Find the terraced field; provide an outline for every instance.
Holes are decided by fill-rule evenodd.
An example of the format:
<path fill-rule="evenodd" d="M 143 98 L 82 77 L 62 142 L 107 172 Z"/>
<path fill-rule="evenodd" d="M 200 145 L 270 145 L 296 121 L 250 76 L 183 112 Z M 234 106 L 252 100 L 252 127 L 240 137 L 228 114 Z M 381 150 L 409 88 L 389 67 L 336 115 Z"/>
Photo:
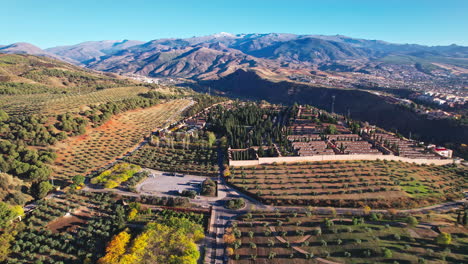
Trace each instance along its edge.
<path fill-rule="evenodd" d="M 219 169 L 217 165 L 217 152 L 215 148 L 190 148 L 186 149 L 180 148 L 162 147 L 148 146 L 148 145 L 136 151 L 133 155 L 126 158 L 126 161 L 145 167 L 161 171 L 178 172 L 195 175 L 212 176 L 217 176 Z"/>
<path fill-rule="evenodd" d="M 4 110 L 11 115 L 23 115 L 27 114 L 40 113 L 44 115 L 55 115 L 70 112 L 74 113 L 79 112 L 88 106 L 103 103 L 117 101 L 136 97 L 138 94 L 148 92 L 148 88 L 140 86 L 128 87 L 110 88 L 97 91 L 80 94 L 76 93 L 64 94 L 50 94 L 12 95 L 3 95 L 0 99 L 0 108 Z"/>
<path fill-rule="evenodd" d="M 451 199 L 461 198 L 463 189 L 467 187 L 467 170 L 457 169 L 449 165 L 441 166 L 417 165 L 403 162 L 379 161 L 355 161 L 337 162 L 313 162 L 282 165 L 278 164 L 249 167 L 231 168 L 232 176 L 228 179 L 230 183 L 240 189 L 258 197 L 268 204 L 288 204 L 329 206 L 329 205 L 345 207 L 349 206 L 358 207 L 369 205 L 374 208 L 380 207 L 384 208 L 397 207 L 403 208 L 427 205 Z"/>
<path fill-rule="evenodd" d="M 105 165 L 116 158 L 126 153 L 152 131 L 165 126 L 180 118 L 180 114 L 186 107 L 190 105 L 191 101 L 186 99 L 180 99 L 160 104 L 150 108 L 134 110 L 120 114 L 114 117 L 107 123 L 95 129 L 91 129 L 84 135 L 70 138 L 60 143 L 55 147 L 58 155 L 53 167 L 55 178 L 68 179 L 77 174 L 84 174 Z"/>
<path fill-rule="evenodd" d="M 453 226 L 453 222 L 443 222 L 439 219 L 430 219 L 425 216 L 418 216 L 414 225 L 407 224 L 409 218 L 405 216 L 373 215 L 362 217 L 342 217 L 314 215 L 310 212 L 298 214 L 286 213 L 259 212 L 245 215 L 233 223 L 232 227 L 227 229 L 225 240 L 230 241 L 228 251 L 232 253 L 230 263 L 237 264 L 251 263 L 278 264 L 326 263 L 330 264 L 367 263 L 402 263 L 409 264 L 424 263 L 428 264 L 445 263 L 467 263 L 467 229 L 461 226 Z M 443 232 L 451 235 L 452 241 L 447 245 L 441 244 L 435 239 Z M 418 225 L 417 220 L 424 221 L 424 225 Z"/>

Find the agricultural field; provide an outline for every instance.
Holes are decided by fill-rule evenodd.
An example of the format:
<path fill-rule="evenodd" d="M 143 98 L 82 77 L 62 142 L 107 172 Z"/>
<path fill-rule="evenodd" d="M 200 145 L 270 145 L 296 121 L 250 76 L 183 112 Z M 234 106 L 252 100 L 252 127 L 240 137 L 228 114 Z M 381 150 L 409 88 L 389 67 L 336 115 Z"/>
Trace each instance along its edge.
<path fill-rule="evenodd" d="M 444 263 L 450 263 L 459 264 L 468 262 L 468 237 L 466 228 L 443 219 L 434 216 L 430 218 L 423 216 L 384 215 L 372 213 L 362 217 L 324 215 L 315 215 L 310 211 L 302 213 L 259 212 L 246 214 L 233 223 L 231 227 L 226 229 L 224 239 L 228 244 L 227 252 L 231 257 L 230 264 L 257 263 L 273 264 L 292 263 L 296 264 L 307 263 L 398 263 L 402 264 L 423 263 L 429 264 Z"/>
<path fill-rule="evenodd" d="M 43 115 L 50 116 L 68 112 L 75 113 L 88 109 L 88 106 L 109 102 L 113 102 L 131 98 L 136 98 L 140 94 L 150 91 L 148 88 L 141 86 L 131 86 L 127 87 L 109 88 L 101 90 L 81 93 L 82 94 L 75 93 L 59 94 L 49 93 L 26 95 L 3 95 L 0 99 L 0 107 L 10 115 L 22 115 L 40 113 Z"/>
<path fill-rule="evenodd" d="M 146 92 L 149 88 L 141 86 L 136 86 L 136 82 L 113 74 L 105 74 L 87 70 L 70 64 L 44 57 L 14 54 L 0 54 L 0 92 L 1 96 L 0 107 L 10 115 L 42 114 L 47 115 L 55 115 L 67 112 L 78 112 L 80 107 L 134 97 L 139 93 Z"/>
<path fill-rule="evenodd" d="M 183 109 L 190 105 L 190 100 L 185 99 L 181 99 L 159 104 L 153 107 L 129 111 L 121 114 L 117 115 L 103 125 L 97 128 L 89 129 L 84 135 L 73 137 L 59 143 L 54 146 L 57 154 L 57 158 L 52 166 L 54 170 L 54 177 L 62 179 L 68 179 L 77 174 L 84 174 L 105 165 L 116 158 L 123 155 L 133 147 L 152 131 L 165 126 L 180 118 Z"/>
<path fill-rule="evenodd" d="M 173 209 L 178 211 L 174 211 L 167 209 L 150 209 L 146 205 L 138 203 L 121 204 L 119 197 L 106 194 L 78 193 L 69 193 L 65 195 L 60 195 L 48 200 L 41 200 L 38 205 L 23 222 L 17 222 L 10 226 L 14 228 L 11 236 L 6 236 L 0 229 L 0 237 L 2 241 L 0 248 L 1 253 L 5 246 L 6 238 L 11 245 L 10 249 L 3 258 L 8 257 L 5 263 L 71 263 L 118 263 L 139 264 L 142 260 L 165 259 L 186 259 L 186 263 L 195 263 L 200 254 L 195 243 L 204 237 L 204 231 L 207 225 L 209 217 L 208 211 L 197 212 L 187 209 Z M 115 244 L 116 240 L 122 233 L 128 238 L 136 241 L 127 245 L 128 251 L 120 254 L 131 255 L 135 258 L 117 261 L 121 257 L 109 259 L 109 253 Z M 167 238 L 172 237 L 167 242 L 161 243 L 157 235 Z M 145 250 L 137 252 L 134 244 L 143 246 Z M 151 236 L 146 236 L 147 232 L 154 229 L 161 232 L 151 232 Z M 148 256 L 143 252 L 151 252 Z M 154 248 L 159 248 L 156 254 Z M 135 243 L 143 240 L 142 244 Z M 154 263 L 152 260 L 145 263 Z M 0 258 L 0 262 L 5 259 Z"/>
<path fill-rule="evenodd" d="M 401 162 L 385 161 L 337 161 L 335 162 L 311 162 L 291 164 L 277 164 L 231 168 L 231 174 L 228 178 L 228 182 L 243 191 L 250 193 L 268 204 L 287 205 L 287 204 L 304 205 L 351 207 L 361 207 L 368 205 L 374 208 L 405 208 L 420 207 L 452 199 L 462 199 L 463 189 L 467 187 L 467 171 L 450 165 L 442 166 L 420 165 Z"/>
<path fill-rule="evenodd" d="M 17 223 L 15 229 L 16 235 L 13 241 L 7 263 L 54 263 L 81 263 L 90 256 L 102 254 L 104 250 L 103 245 L 109 240 L 111 235 L 125 223 L 125 209 L 111 201 L 111 197 L 106 195 L 90 195 L 66 194 L 51 200 L 42 200 L 26 219 L 23 223 Z M 118 219 L 120 214 L 121 220 Z"/>
<path fill-rule="evenodd" d="M 187 149 L 166 147 L 159 147 L 146 145 L 135 152 L 124 160 L 144 167 L 167 172 L 176 172 L 195 175 L 212 176 L 216 176 L 218 173 L 217 158 L 217 152 L 215 148 L 191 148 Z"/>

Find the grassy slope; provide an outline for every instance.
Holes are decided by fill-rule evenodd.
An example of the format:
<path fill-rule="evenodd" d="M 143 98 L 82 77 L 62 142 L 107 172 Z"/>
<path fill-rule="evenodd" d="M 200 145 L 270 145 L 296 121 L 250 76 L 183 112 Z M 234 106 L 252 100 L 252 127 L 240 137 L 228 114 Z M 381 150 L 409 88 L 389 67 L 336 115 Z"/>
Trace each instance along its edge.
<path fill-rule="evenodd" d="M 149 89 L 131 80 L 122 78 L 114 74 L 101 73 L 85 69 L 63 62 L 44 57 L 28 55 L 0 54 L 0 108 L 11 115 L 20 115 L 36 113 L 48 115 L 60 114 L 66 112 L 80 112 L 85 106 L 132 98 L 141 93 L 147 92 Z"/>
<path fill-rule="evenodd" d="M 46 91 L 72 92 L 76 87 L 88 88 L 100 86 L 100 87 L 129 85 L 133 83 L 128 80 L 124 79 L 111 74 L 103 74 L 83 69 L 79 67 L 59 61 L 48 58 L 29 55 L 0 54 L 0 88 L 10 85 L 19 84 L 30 84 L 26 87 L 32 87 L 27 90 L 23 87 L 16 86 L 18 90 L 17 93 L 34 93 Z"/>

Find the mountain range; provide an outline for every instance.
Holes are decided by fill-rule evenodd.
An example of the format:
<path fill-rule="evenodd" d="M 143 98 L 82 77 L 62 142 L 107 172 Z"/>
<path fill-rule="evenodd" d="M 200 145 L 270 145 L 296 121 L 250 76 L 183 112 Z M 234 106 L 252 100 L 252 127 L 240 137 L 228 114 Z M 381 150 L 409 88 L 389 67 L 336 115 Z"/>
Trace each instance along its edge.
<path fill-rule="evenodd" d="M 259 74 L 274 79 L 287 79 L 302 82 L 335 85 L 356 84 L 385 85 L 387 81 L 392 85 L 401 85 L 406 82 L 413 84 L 426 79 L 432 83 L 447 80 L 462 86 L 466 85 L 466 76 L 468 72 L 468 47 L 455 45 L 445 46 L 427 46 L 412 44 L 396 44 L 378 40 L 367 40 L 338 35 L 333 36 L 282 34 L 275 33 L 265 34 L 238 34 L 220 33 L 214 35 L 181 39 L 159 39 L 146 42 L 133 40 L 84 42 L 76 45 L 49 48 L 44 50 L 27 43 L 17 43 L 6 46 L 0 46 L 0 53 L 22 53 L 46 56 L 59 59 L 92 69 L 123 74 L 134 74 L 158 78 L 165 77 L 191 79 L 197 81 L 219 79 L 235 72 L 240 69 L 255 71 Z"/>

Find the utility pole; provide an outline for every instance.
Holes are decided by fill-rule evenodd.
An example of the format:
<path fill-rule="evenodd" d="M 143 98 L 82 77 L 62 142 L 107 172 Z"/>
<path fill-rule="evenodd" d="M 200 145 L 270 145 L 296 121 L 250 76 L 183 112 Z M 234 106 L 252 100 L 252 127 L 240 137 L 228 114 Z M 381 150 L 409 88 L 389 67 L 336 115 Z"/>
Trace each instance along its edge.
<path fill-rule="evenodd" d="M 336 96 L 332 95 L 332 114 L 336 113 L 335 112 L 335 97 Z"/>

